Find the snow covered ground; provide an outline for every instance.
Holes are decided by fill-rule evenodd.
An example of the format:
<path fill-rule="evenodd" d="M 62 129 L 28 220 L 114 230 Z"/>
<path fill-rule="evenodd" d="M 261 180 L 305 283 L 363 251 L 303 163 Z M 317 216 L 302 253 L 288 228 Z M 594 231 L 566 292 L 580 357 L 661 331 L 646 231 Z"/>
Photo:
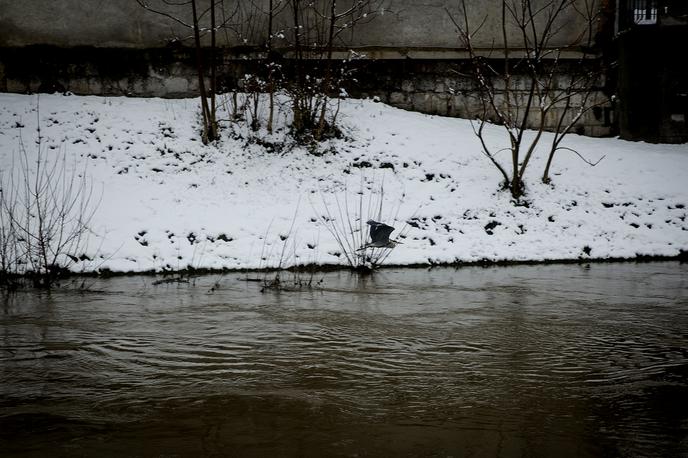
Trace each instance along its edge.
<path fill-rule="evenodd" d="M 526 175 L 528 206 L 515 206 L 506 192 L 499 191 L 499 172 L 483 157 L 468 121 L 408 112 L 370 101 L 347 100 L 339 117 L 349 139 L 333 140 L 323 147 L 324 155 L 315 155 L 302 148 L 287 148 L 278 152 L 236 136 L 227 128 L 217 146 L 203 147 L 197 131 L 198 101 L 49 95 L 31 96 L 0 94 L 0 168 L 6 177 L 20 154 L 20 135 L 29 155 L 34 155 L 38 106 L 45 154 L 66 153 L 69 164 L 85 167 L 102 198 L 92 223 L 85 259 L 71 267 L 75 270 L 137 271 L 194 268 L 252 268 L 305 263 L 344 264 L 340 248 L 320 218 L 326 214 L 340 219 L 338 207 L 348 203 L 350 217 L 357 215 L 362 202 L 364 218 L 378 215 L 367 208 L 380 199 L 380 188 L 384 184 L 382 220 L 398 228 L 392 237 L 404 236 L 385 262 L 395 264 L 546 260 L 648 256 L 675 256 L 688 249 L 688 186 L 688 145 L 656 145 L 570 135 L 564 143 L 592 161 L 605 157 L 593 168 L 572 153 L 562 150 L 553 162 L 551 186 L 540 183 L 545 155 L 535 157 Z M 492 126 L 488 137 L 494 145 L 507 144 L 501 128 Z"/>

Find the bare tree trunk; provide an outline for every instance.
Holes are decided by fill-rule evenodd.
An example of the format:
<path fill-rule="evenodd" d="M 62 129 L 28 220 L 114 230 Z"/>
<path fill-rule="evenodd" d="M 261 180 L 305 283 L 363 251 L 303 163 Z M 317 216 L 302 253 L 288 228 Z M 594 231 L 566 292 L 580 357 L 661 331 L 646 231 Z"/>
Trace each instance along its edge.
<path fill-rule="evenodd" d="M 215 5 L 215 0 L 211 0 L 210 6 L 211 14 L 211 82 L 210 80 L 211 88 L 211 94 L 209 118 L 210 118 L 210 139 L 213 140 L 217 139 L 216 105 L 217 80 L 216 73 L 216 68 L 217 64 L 216 59 L 216 28 Z"/>
<path fill-rule="evenodd" d="M 327 102 L 327 96 L 331 83 L 332 62 L 333 46 L 335 27 L 337 17 L 336 12 L 336 0 L 330 0 L 330 11 L 328 37 L 327 45 L 326 68 L 323 83 L 322 105 L 319 117 L 318 127 L 315 134 L 315 139 L 320 141 L 325 129 L 325 121 L 328 103 Z"/>
<path fill-rule="evenodd" d="M 272 50 L 273 29 L 274 9 L 274 5 L 273 0 L 269 0 L 268 32 L 267 44 L 268 70 L 268 90 L 269 102 L 268 111 L 267 130 L 270 135 L 273 131 L 274 103 L 274 74 Z"/>
<path fill-rule="evenodd" d="M 205 145 L 211 140 L 211 133 L 209 127 L 211 120 L 210 110 L 208 105 L 206 88 L 205 87 L 203 66 L 202 59 L 202 49 L 201 45 L 196 0 L 191 0 L 195 44 L 197 61 L 197 66 L 198 80 L 201 103 L 203 122 L 203 127 L 202 140 Z"/>
<path fill-rule="evenodd" d="M 294 88 L 293 113 L 293 126 L 295 131 L 299 132 L 303 130 L 305 126 L 305 115 L 303 104 L 304 92 L 303 58 L 301 45 L 299 13 L 300 15 L 300 0 L 291 0 L 292 4 L 294 27 L 294 33 L 295 73 L 296 87 Z"/>

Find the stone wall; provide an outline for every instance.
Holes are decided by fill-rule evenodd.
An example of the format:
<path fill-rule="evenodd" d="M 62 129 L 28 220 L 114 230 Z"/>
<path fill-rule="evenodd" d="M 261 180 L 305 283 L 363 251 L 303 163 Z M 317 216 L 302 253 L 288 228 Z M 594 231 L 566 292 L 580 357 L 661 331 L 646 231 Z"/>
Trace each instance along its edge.
<path fill-rule="evenodd" d="M 464 60 L 407 60 L 403 61 L 376 61 L 363 66 L 357 78 L 360 84 L 351 92 L 358 97 L 377 97 L 382 101 L 400 108 L 431 114 L 472 119 L 482 113 L 483 109 L 471 78 L 464 76 L 467 72 Z M 614 133 L 613 107 L 606 92 L 606 81 L 601 77 L 586 106 L 591 106 L 599 103 L 599 107 L 585 113 L 576 126 L 575 132 L 591 136 L 607 136 Z M 512 86 L 510 96 L 523 99 L 527 93 L 525 89 L 529 81 L 525 76 L 516 74 L 511 79 Z M 556 126 L 563 110 L 562 103 L 549 112 L 545 121 L 545 126 L 549 131 Z M 582 96 L 574 96 L 565 122 L 569 121 L 582 103 Z M 505 88 L 496 86 L 495 97 L 498 102 L 504 100 Z M 568 83 L 568 79 L 564 73 L 555 83 L 562 90 Z M 527 127 L 536 128 L 540 116 L 532 116 L 533 122 Z"/>
<path fill-rule="evenodd" d="M 61 48 L 34 46 L 21 48 L 4 49 L 0 57 L 0 91 L 20 93 L 49 92 L 69 92 L 84 95 L 162 97 L 173 98 L 198 96 L 198 81 L 193 50 L 187 48 L 129 49 L 104 49 L 87 47 Z M 466 72 L 464 59 L 384 59 L 380 60 L 359 60 L 349 65 L 354 67 L 353 78 L 342 86 L 355 98 L 376 97 L 381 101 L 400 108 L 431 114 L 468 118 L 474 118 L 483 111 L 469 77 L 459 75 Z M 234 54 L 227 54 L 221 66 L 218 88 L 227 91 L 240 87 L 240 79 L 247 73 L 261 73 L 257 60 L 239 58 Z M 598 109 L 588 111 L 578 124 L 575 131 L 589 136 L 603 136 L 613 134 L 611 105 L 608 101 Z M 526 84 L 525 78 L 515 75 L 512 80 L 515 97 L 522 94 Z M 545 125 L 549 130 L 556 125 L 561 110 L 556 108 L 548 115 Z M 602 80 L 593 96 L 595 100 L 606 101 Z M 580 105 L 580 99 L 573 97 L 573 111 Z M 283 65 L 287 72 L 291 62 L 284 60 Z M 497 98 L 503 97 L 503 92 L 497 88 Z M 319 63 L 313 62 L 314 71 Z"/>
<path fill-rule="evenodd" d="M 173 98 L 197 96 L 198 80 L 194 65 L 195 59 L 193 51 L 187 48 L 169 48 L 144 50 L 83 47 L 65 48 L 42 46 L 32 46 L 20 48 L 4 48 L 0 54 L 0 91 L 18 93 L 51 92 L 70 92 L 80 95 L 162 97 Z"/>

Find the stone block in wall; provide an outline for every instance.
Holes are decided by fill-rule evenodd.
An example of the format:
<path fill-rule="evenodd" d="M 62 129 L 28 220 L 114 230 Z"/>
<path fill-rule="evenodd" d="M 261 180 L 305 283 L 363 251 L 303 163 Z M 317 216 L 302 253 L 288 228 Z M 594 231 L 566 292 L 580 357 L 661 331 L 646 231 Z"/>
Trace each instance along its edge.
<path fill-rule="evenodd" d="M 433 96 L 434 101 L 433 102 L 436 106 L 437 110 L 436 113 L 446 117 L 449 113 L 449 109 L 451 104 L 451 95 L 444 92 L 441 93 L 435 94 Z"/>
<path fill-rule="evenodd" d="M 524 107 L 528 105 L 528 101 L 530 96 L 530 90 L 513 90 L 509 92 L 510 101 L 513 105 L 519 107 Z M 533 98 L 531 102 L 531 106 L 537 107 L 538 102 L 537 98 Z"/>
<path fill-rule="evenodd" d="M 101 94 L 104 95 L 114 95 L 112 96 L 123 95 L 119 85 L 119 81 L 109 80 L 103 82 L 102 87 Z"/>
<path fill-rule="evenodd" d="M 448 113 L 449 96 L 445 94 L 430 94 L 429 101 L 429 109 L 428 111 L 430 114 L 445 115 Z"/>
<path fill-rule="evenodd" d="M 124 77 L 119 80 L 119 86 L 121 89 L 122 94 L 127 96 L 131 96 L 135 95 L 134 84 L 136 78 Z"/>
<path fill-rule="evenodd" d="M 611 126 L 592 125 L 594 126 L 586 126 L 585 129 L 586 135 L 589 135 L 593 137 L 603 137 L 611 135 Z"/>
<path fill-rule="evenodd" d="M 580 119 L 580 123 L 586 125 L 602 125 L 604 120 L 603 109 L 600 107 L 596 108 L 590 109 L 583 114 Z"/>
<path fill-rule="evenodd" d="M 150 78 L 146 80 L 146 92 L 149 96 L 154 97 L 174 97 L 174 95 L 168 93 L 165 84 L 165 80 L 157 78 Z"/>
<path fill-rule="evenodd" d="M 411 103 L 412 109 L 425 113 L 429 112 L 431 108 L 430 101 L 430 96 L 426 93 L 419 92 L 411 94 Z"/>
<path fill-rule="evenodd" d="M 5 68 L 4 64 L 0 61 L 0 91 L 7 91 L 6 86 L 7 79 L 6 76 Z"/>
<path fill-rule="evenodd" d="M 138 95 L 145 94 L 152 96 L 159 96 L 159 95 L 151 92 L 149 88 L 149 83 L 150 79 L 136 78 L 130 83 L 131 90 L 134 95 Z"/>
<path fill-rule="evenodd" d="M 38 92 L 41 86 L 41 81 L 37 79 L 32 78 L 29 84 L 28 88 L 29 92 L 34 93 Z"/>
<path fill-rule="evenodd" d="M 174 94 L 185 94 L 189 92 L 189 82 L 186 78 L 177 76 L 173 76 L 163 80 L 163 86 L 165 90 L 169 93 Z"/>
<path fill-rule="evenodd" d="M 576 108 L 580 107 L 583 102 L 583 95 L 579 93 L 575 93 L 570 96 L 570 104 L 571 106 Z M 564 99 L 561 103 L 561 104 L 565 104 L 565 100 Z"/>
<path fill-rule="evenodd" d="M 492 82 L 492 83 L 494 90 L 499 91 L 504 91 L 506 86 L 506 81 L 502 78 L 495 78 Z"/>
<path fill-rule="evenodd" d="M 416 85 L 416 91 L 429 93 L 430 92 L 434 92 L 435 87 L 435 83 L 434 78 L 429 78 L 424 76 L 420 80 L 416 82 L 415 87 Z"/>
<path fill-rule="evenodd" d="M 446 77 L 442 78 L 440 78 L 438 82 L 438 87 L 441 83 L 444 89 L 443 92 L 446 92 L 450 94 L 453 94 L 457 92 L 457 89 L 454 87 L 454 83 L 453 79 Z"/>
<path fill-rule="evenodd" d="M 450 115 L 455 116 L 461 116 L 461 114 L 468 111 L 466 106 L 467 100 L 465 96 L 461 95 L 452 95 L 449 104 L 451 108 Z"/>
<path fill-rule="evenodd" d="M 114 95 L 116 90 L 116 86 L 115 86 L 113 81 L 106 80 L 102 82 L 101 89 L 101 95 Z"/>
<path fill-rule="evenodd" d="M 524 75 L 513 75 L 509 82 L 510 88 L 515 91 L 529 91 L 532 83 L 532 79 Z"/>
<path fill-rule="evenodd" d="M 401 92 L 392 92 L 389 96 L 389 103 L 392 105 L 397 106 L 405 109 L 408 104 L 407 98 L 405 94 Z"/>
<path fill-rule="evenodd" d="M 463 117 L 461 115 L 464 111 L 460 105 L 463 101 L 461 96 L 450 95 L 447 101 L 447 111 L 446 115 L 456 117 Z"/>
<path fill-rule="evenodd" d="M 407 93 L 411 93 L 415 90 L 413 81 L 411 80 L 403 80 L 401 84 L 401 91 Z"/>
<path fill-rule="evenodd" d="M 103 91 L 103 89 L 102 84 L 100 80 L 96 78 L 89 78 L 86 80 L 88 87 L 89 93 L 91 94 L 95 94 L 102 95 Z"/>
<path fill-rule="evenodd" d="M 531 80 L 527 77 L 522 75 L 515 74 L 510 77 L 508 82 L 510 86 L 508 86 L 511 91 L 525 91 L 529 89 Z M 496 78 L 493 82 L 493 86 L 495 90 L 500 91 L 504 91 L 507 86 L 507 81 L 502 78 Z"/>
<path fill-rule="evenodd" d="M 563 74 L 553 75 L 552 83 L 552 87 L 556 89 L 567 89 L 571 84 L 572 79 L 571 75 Z"/>
<path fill-rule="evenodd" d="M 199 88 L 198 79 L 196 78 L 192 78 L 188 80 L 188 88 L 190 92 L 190 93 L 197 94 L 199 93 Z M 206 87 L 208 87 L 207 82 L 206 83 Z"/>
<path fill-rule="evenodd" d="M 537 129 L 539 126 L 540 118 L 540 114 L 539 110 L 530 110 L 529 113 L 528 117 L 526 121 L 526 128 L 529 129 Z"/>
<path fill-rule="evenodd" d="M 188 76 L 190 70 L 189 67 L 180 63 L 173 63 L 169 68 L 169 75 L 174 76 Z"/>
<path fill-rule="evenodd" d="M 10 78 L 7 78 L 6 88 L 7 86 L 7 92 L 12 93 L 23 93 L 28 92 L 28 88 L 25 82 Z"/>
<path fill-rule="evenodd" d="M 415 93 L 413 99 L 413 110 L 421 112 L 427 114 L 435 114 L 435 110 L 437 109 L 437 105 L 436 100 L 433 99 L 433 94 L 429 93 Z"/>
<path fill-rule="evenodd" d="M 456 79 L 456 87 L 461 90 L 464 91 L 475 91 L 477 90 L 477 86 L 476 84 L 471 78 L 467 77 L 460 77 Z"/>
<path fill-rule="evenodd" d="M 458 116 L 465 118 L 472 119 L 481 114 L 483 110 L 482 102 L 478 98 L 471 95 L 457 95 L 452 97 L 451 104 Z"/>
<path fill-rule="evenodd" d="M 494 96 L 493 94 L 494 102 L 498 107 L 502 107 L 504 106 L 506 102 L 505 93 L 500 91 L 495 91 Z"/>
<path fill-rule="evenodd" d="M 87 79 L 83 78 L 76 78 L 64 83 L 66 90 L 78 95 L 87 95 L 92 93 Z"/>
<path fill-rule="evenodd" d="M 566 126 L 572 119 L 572 115 L 570 111 L 566 112 L 563 108 L 551 108 L 545 115 L 545 128 L 549 130 L 555 128 L 558 124 L 563 115 L 563 126 Z"/>
<path fill-rule="evenodd" d="M 467 79 L 458 77 L 460 78 L 445 78 L 443 81 L 447 92 L 454 94 L 456 94 L 468 91 L 472 89 Z"/>
<path fill-rule="evenodd" d="M 454 104 L 457 115 L 463 118 L 468 119 L 474 119 L 479 116 L 483 114 L 483 107 L 481 102 L 477 98 L 470 96 L 460 96 L 454 98 L 452 103 Z"/>

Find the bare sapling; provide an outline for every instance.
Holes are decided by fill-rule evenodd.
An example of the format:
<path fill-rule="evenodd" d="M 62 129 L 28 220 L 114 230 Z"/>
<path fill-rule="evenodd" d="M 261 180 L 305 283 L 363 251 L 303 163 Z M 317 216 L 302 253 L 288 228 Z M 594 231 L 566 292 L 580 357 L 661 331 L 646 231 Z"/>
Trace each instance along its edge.
<path fill-rule="evenodd" d="M 590 166 L 595 166 L 605 157 L 603 156 L 593 162 L 583 156 L 577 151 L 561 144 L 565 136 L 573 130 L 585 114 L 607 102 L 605 98 L 595 97 L 604 73 L 601 60 L 594 51 L 594 23 L 599 20 L 601 13 L 600 9 L 594 0 L 585 0 L 573 6 L 582 21 L 586 23 L 583 32 L 582 43 L 582 55 L 574 64 L 568 68 L 568 82 L 560 89 L 561 93 L 559 103 L 563 100 L 564 106 L 559 111 L 551 142 L 549 146 L 549 151 L 542 178 L 542 183 L 551 183 L 550 170 L 555 154 L 561 150 L 572 152 Z M 572 103 L 577 99 L 579 103 L 577 107 Z M 561 75 L 562 81 L 565 76 Z"/>
<path fill-rule="evenodd" d="M 458 19 L 446 10 L 456 28 L 461 45 L 468 53 L 468 75 L 473 84 L 478 113 L 477 120 L 472 123 L 474 132 L 480 142 L 482 152 L 498 170 L 503 179 L 503 185 L 517 202 L 525 192 L 524 177 L 533 156 L 541 142 L 545 131 L 552 130 L 553 134 L 543 181 L 549 181 L 549 171 L 553 156 L 558 150 L 569 149 L 562 145 L 562 140 L 592 108 L 606 102 L 597 96 L 602 72 L 601 57 L 594 47 L 594 29 L 599 11 L 599 4 L 594 0 L 501 0 L 499 12 L 499 37 L 487 49 L 479 47 L 476 38 L 490 18 L 488 14 L 479 21 L 473 21 L 466 6 L 465 0 L 461 0 Z M 507 137 L 509 146 L 497 150 L 487 142 L 485 126 L 489 123 L 500 125 Z M 510 152 L 506 165 L 496 157 L 503 151 Z M 575 33 L 564 33 L 572 24 L 576 25 Z"/>
<path fill-rule="evenodd" d="M 331 99 L 334 95 L 337 107 L 341 87 L 351 81 L 346 79 L 350 74 L 335 71 L 342 64 L 335 59 L 335 51 L 346 46 L 347 42 L 352 39 L 356 25 L 371 21 L 383 9 L 382 0 L 356 0 L 352 2 L 339 2 L 335 0 L 320 2 L 310 2 L 302 0 L 289 0 L 291 22 L 287 39 L 291 49 L 291 77 L 286 87 L 286 91 L 291 100 L 292 112 L 292 130 L 295 136 L 304 141 L 318 141 L 337 134 L 336 121 L 336 114 L 332 114 Z"/>
<path fill-rule="evenodd" d="M 367 186 L 365 177 L 361 176 L 360 188 L 353 199 L 346 187 L 341 193 L 332 193 L 333 202 L 321 191 L 321 208 L 313 206 L 318 215 L 320 221 L 333 238 L 339 247 L 338 255 L 343 257 L 349 267 L 358 272 L 367 273 L 380 267 L 393 251 L 393 246 L 376 247 L 368 243 L 370 238 L 370 226 L 367 221 L 373 220 L 387 223 L 393 226 L 400 224 L 399 213 L 403 200 L 403 196 L 392 209 L 385 209 L 385 198 L 384 183 L 380 184 L 379 188 L 375 190 L 375 185 Z M 399 238 L 405 238 L 408 227 L 405 222 L 397 232 Z"/>
<path fill-rule="evenodd" d="M 11 186 L 4 173 L 0 177 L 0 290 L 7 289 L 15 289 L 18 284 L 20 266 L 25 256 L 21 251 L 22 247 L 18 239 L 18 230 L 13 221 L 12 215 L 16 214 L 17 201 L 14 187 Z"/>
<path fill-rule="evenodd" d="M 80 168 L 76 161 L 68 161 L 66 151 L 49 154 L 43 149 L 39 118 L 38 137 L 35 151 L 28 151 L 20 136 L 19 153 L 9 174 L 3 177 L 0 204 L 0 261 L 4 262 L 3 270 L 30 277 L 35 287 L 50 288 L 77 262 L 88 258 L 85 253 L 91 231 L 90 224 L 100 202 L 100 196 L 95 195 L 93 182 L 88 176 L 86 167 Z M 4 245 L 10 242 L 15 243 L 14 247 Z"/>
<path fill-rule="evenodd" d="M 276 36 L 283 36 L 283 31 L 275 31 L 275 17 L 287 4 L 287 0 L 269 0 L 267 15 L 267 35 L 264 46 L 266 55 L 265 59 L 266 73 L 266 89 L 268 96 L 268 113 L 266 122 L 266 126 L 268 134 L 272 134 L 274 129 L 275 109 L 275 95 L 280 84 L 281 66 L 277 58 L 277 54 L 274 49 L 274 44 Z"/>
<path fill-rule="evenodd" d="M 274 220 L 268 226 L 263 237 L 263 244 L 261 249 L 259 269 L 265 270 L 262 280 L 261 292 L 271 291 L 296 291 L 313 288 L 321 284 L 322 279 L 314 283 L 314 269 L 299 262 L 298 247 L 299 243 L 298 232 L 295 227 L 298 215 L 300 200 L 296 207 L 287 231 L 278 233 L 279 240 L 269 241 L 271 230 Z M 310 268 L 310 275 L 304 275 L 305 269 Z"/>

